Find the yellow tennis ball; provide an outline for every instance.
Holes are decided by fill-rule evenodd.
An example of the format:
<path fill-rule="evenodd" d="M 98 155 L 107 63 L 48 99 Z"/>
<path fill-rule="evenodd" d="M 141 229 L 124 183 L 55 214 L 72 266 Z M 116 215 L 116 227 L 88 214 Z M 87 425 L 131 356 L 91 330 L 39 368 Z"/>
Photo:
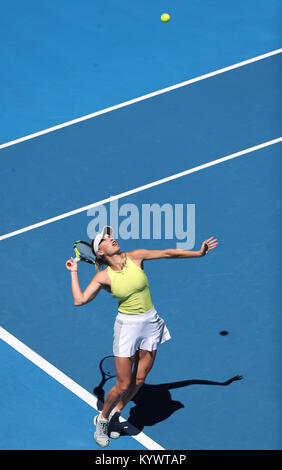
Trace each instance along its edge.
<path fill-rule="evenodd" d="M 164 22 L 168 22 L 170 19 L 170 15 L 166 13 L 165 13 L 161 15 L 161 21 Z"/>

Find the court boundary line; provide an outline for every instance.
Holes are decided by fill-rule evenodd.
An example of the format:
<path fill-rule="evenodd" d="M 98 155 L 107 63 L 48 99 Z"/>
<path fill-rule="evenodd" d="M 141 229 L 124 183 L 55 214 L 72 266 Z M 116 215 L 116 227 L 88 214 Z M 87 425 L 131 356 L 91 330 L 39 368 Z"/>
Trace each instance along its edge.
<path fill-rule="evenodd" d="M 97 408 L 97 398 L 61 371 L 14 336 L 2 327 L 0 325 L 0 338 L 19 353 L 58 382 L 71 392 L 97 411 L 100 412 Z M 135 439 L 142 445 L 149 450 L 166 450 L 144 433 L 133 426 L 132 424 L 128 423 L 128 432 L 125 430 L 129 436 Z M 128 421 L 120 416 L 120 422 L 126 422 Z M 135 435 L 129 433 L 134 431 Z"/>
<path fill-rule="evenodd" d="M 78 123 L 110 112 L 136 103 L 168 92 L 218 75 L 250 64 L 270 57 L 278 54 L 282 52 L 282 48 L 280 48 L 258 56 L 237 63 L 196 77 L 162 89 L 141 96 L 95 112 L 83 116 L 48 128 L 2 144 L 0 144 L 0 150 L 17 144 L 40 136 Z"/>
<path fill-rule="evenodd" d="M 60 220 L 102 205 L 125 197 L 151 188 L 196 172 L 232 159 L 248 154 L 277 143 L 282 142 L 282 136 L 277 138 L 260 144 L 223 157 L 175 174 L 138 187 L 104 199 L 79 208 L 42 221 L 17 230 L 0 236 L 0 241 L 9 238 Z"/>

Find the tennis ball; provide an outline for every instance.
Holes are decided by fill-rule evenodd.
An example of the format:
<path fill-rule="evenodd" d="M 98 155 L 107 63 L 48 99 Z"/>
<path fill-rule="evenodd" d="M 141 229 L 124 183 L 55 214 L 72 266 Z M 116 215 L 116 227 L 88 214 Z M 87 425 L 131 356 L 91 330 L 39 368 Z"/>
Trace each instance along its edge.
<path fill-rule="evenodd" d="M 164 22 L 168 22 L 170 19 L 170 15 L 166 13 L 165 13 L 161 15 L 161 21 Z"/>

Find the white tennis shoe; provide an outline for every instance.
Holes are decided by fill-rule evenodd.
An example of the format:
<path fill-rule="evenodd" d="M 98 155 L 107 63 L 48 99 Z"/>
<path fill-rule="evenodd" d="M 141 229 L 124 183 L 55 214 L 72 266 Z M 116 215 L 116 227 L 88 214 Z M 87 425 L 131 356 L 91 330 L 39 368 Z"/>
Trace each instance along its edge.
<path fill-rule="evenodd" d="M 108 435 L 109 420 L 105 419 L 101 420 L 100 415 L 96 415 L 94 419 L 94 423 L 96 427 L 96 430 L 94 434 L 94 438 L 97 444 L 102 447 L 106 447 L 109 445 L 110 441 Z"/>

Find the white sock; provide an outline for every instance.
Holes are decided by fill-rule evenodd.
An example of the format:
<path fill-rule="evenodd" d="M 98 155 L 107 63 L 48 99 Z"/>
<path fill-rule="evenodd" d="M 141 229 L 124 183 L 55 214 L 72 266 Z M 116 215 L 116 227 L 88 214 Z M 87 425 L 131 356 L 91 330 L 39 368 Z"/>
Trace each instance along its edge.
<path fill-rule="evenodd" d="M 110 412 L 109 419 L 113 418 L 112 417 L 115 413 L 119 413 L 120 415 L 120 410 L 116 408 L 115 408 Z"/>
<path fill-rule="evenodd" d="M 100 420 L 98 421 L 107 422 L 108 420 L 108 418 L 102 418 L 101 415 L 101 413 L 98 418 Z"/>

